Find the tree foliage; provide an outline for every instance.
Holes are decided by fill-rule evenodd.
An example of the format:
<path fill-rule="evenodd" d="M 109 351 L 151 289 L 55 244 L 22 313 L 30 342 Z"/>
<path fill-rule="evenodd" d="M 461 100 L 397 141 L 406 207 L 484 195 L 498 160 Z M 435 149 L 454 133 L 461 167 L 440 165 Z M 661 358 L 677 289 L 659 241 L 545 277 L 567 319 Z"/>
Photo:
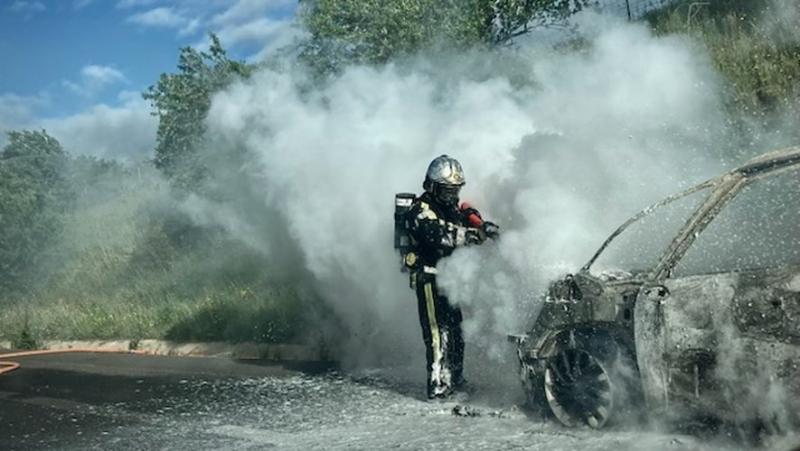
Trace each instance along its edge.
<path fill-rule="evenodd" d="M 69 206 L 73 198 L 65 173 L 68 157 L 58 141 L 43 131 L 13 131 L 8 133 L 9 141 L 0 154 L 0 288 L 7 290 L 22 289 L 26 287 L 29 278 L 43 250 L 58 237 L 61 225 L 60 213 Z"/>
<path fill-rule="evenodd" d="M 153 114 L 159 118 L 155 156 L 155 166 L 170 179 L 175 186 L 193 189 L 207 174 L 207 167 L 201 162 L 198 154 L 201 147 L 205 130 L 204 121 L 209 110 L 212 95 L 226 86 L 239 77 L 248 77 L 254 69 L 254 65 L 229 59 L 218 38 L 212 34 L 211 39 L 212 43 L 207 53 L 190 47 L 181 47 L 178 65 L 179 72 L 174 74 L 162 74 L 156 84 L 143 93 L 143 99 L 150 100 L 154 109 Z"/>
<path fill-rule="evenodd" d="M 515 38 L 529 32 L 532 28 L 561 23 L 570 15 L 584 8 L 591 0 L 399 0 L 388 2 L 381 0 L 306 0 L 301 4 L 300 17 L 310 35 L 303 45 L 301 56 L 306 63 L 321 72 L 336 71 L 342 64 L 351 63 L 382 64 L 397 56 L 410 55 L 431 45 L 442 44 L 460 47 L 507 45 Z"/>

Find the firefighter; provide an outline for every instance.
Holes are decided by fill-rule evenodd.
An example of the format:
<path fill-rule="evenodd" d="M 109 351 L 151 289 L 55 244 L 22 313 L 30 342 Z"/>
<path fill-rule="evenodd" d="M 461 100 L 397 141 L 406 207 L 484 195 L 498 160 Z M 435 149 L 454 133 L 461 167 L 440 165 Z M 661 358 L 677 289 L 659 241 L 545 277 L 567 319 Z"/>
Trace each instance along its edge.
<path fill-rule="evenodd" d="M 447 155 L 440 155 L 429 164 L 423 185 L 424 193 L 413 201 L 405 216 L 410 242 L 410 250 L 405 256 L 405 265 L 410 269 L 411 285 L 417 294 L 419 317 L 426 351 L 427 367 L 427 399 L 446 398 L 455 391 L 466 387 L 463 372 L 464 344 L 462 333 L 462 313 L 460 308 L 452 304 L 439 290 L 436 282 L 437 264 L 441 259 L 450 255 L 458 247 L 483 244 L 488 237 L 494 238 L 498 236 L 499 228 L 496 224 L 482 220 L 478 211 L 465 205 L 459 206 L 459 194 L 466 181 L 459 161 Z"/>

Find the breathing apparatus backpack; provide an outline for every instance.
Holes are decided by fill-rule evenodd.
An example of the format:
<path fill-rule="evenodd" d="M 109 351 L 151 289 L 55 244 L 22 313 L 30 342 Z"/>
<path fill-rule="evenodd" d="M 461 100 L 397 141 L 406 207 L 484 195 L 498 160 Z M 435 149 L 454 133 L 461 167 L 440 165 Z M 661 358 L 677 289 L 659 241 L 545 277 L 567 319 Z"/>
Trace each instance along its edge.
<path fill-rule="evenodd" d="M 397 193 L 395 196 L 395 206 L 394 219 L 395 223 L 394 244 L 394 248 L 399 252 L 401 259 L 401 272 L 407 272 L 416 268 L 418 261 L 418 257 L 415 251 L 415 243 L 409 232 L 409 222 L 408 213 L 416 199 L 416 195 L 412 193 Z"/>

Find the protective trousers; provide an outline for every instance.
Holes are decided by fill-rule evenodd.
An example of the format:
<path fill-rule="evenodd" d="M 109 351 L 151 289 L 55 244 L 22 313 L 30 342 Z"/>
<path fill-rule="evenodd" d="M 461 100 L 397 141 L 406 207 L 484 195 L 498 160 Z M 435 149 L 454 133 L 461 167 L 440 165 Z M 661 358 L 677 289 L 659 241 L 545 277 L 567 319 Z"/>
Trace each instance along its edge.
<path fill-rule="evenodd" d="M 418 272 L 416 276 L 415 288 L 418 300 L 419 318 L 426 350 L 427 366 L 427 398 L 445 397 L 451 393 L 455 387 L 459 386 L 463 380 L 463 370 L 464 344 L 461 325 L 463 317 L 460 308 L 451 305 L 446 297 L 438 292 L 435 275 Z"/>

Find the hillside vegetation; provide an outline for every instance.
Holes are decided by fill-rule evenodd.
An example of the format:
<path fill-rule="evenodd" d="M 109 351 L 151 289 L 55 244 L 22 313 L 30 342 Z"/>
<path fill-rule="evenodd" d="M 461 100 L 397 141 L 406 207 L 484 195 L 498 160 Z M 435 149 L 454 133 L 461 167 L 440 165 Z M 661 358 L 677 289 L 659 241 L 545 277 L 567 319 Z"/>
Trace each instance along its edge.
<path fill-rule="evenodd" d="M 188 48 L 179 49 L 177 72 L 163 75 L 144 94 L 160 121 L 153 160 L 123 164 L 79 155 L 83 149 L 65 149 L 45 131 L 13 131 L 0 159 L 0 337 L 27 348 L 45 339 L 163 338 L 177 340 L 287 342 L 319 341 L 318 320 L 331 314 L 303 274 L 287 273 L 286 268 L 302 267 L 302 256 L 291 252 L 292 236 L 280 237 L 288 248 L 274 250 L 281 258 L 246 244 L 228 228 L 208 225 L 194 219 L 186 201 L 201 198 L 265 225 L 275 217 L 259 199 L 267 193 L 247 191 L 241 170 L 252 157 L 244 148 L 210 153 L 203 122 L 211 103 L 211 96 L 234 81 L 250 77 L 259 65 L 231 60 L 214 36 L 208 53 Z M 349 64 L 383 65 L 433 47 L 478 48 L 505 51 L 516 36 L 526 33 L 530 25 L 563 20 L 574 11 L 564 7 L 583 3 L 560 0 L 537 1 L 535 9 L 521 7 L 532 3 L 510 0 L 497 3 L 515 14 L 503 16 L 498 29 L 490 27 L 499 12 L 480 0 L 468 1 L 469 8 L 457 8 L 453 2 L 410 1 L 391 8 L 380 2 L 391 17 L 368 14 L 378 4 L 370 0 L 329 1 L 304 1 L 299 14 L 308 35 L 290 54 L 313 74 L 308 84 L 323 83 Z M 645 18 L 657 35 L 681 34 L 706 49 L 727 86 L 726 109 L 731 122 L 738 124 L 744 135 L 800 118 L 800 32 L 797 17 L 774 10 L 781 2 L 717 0 L 674 4 Z M 389 17 L 399 32 L 387 36 L 385 23 Z M 447 29 L 430 28 L 442 18 Z M 569 45 L 560 51 L 579 51 Z M 255 233 L 274 233 L 266 228 Z"/>

